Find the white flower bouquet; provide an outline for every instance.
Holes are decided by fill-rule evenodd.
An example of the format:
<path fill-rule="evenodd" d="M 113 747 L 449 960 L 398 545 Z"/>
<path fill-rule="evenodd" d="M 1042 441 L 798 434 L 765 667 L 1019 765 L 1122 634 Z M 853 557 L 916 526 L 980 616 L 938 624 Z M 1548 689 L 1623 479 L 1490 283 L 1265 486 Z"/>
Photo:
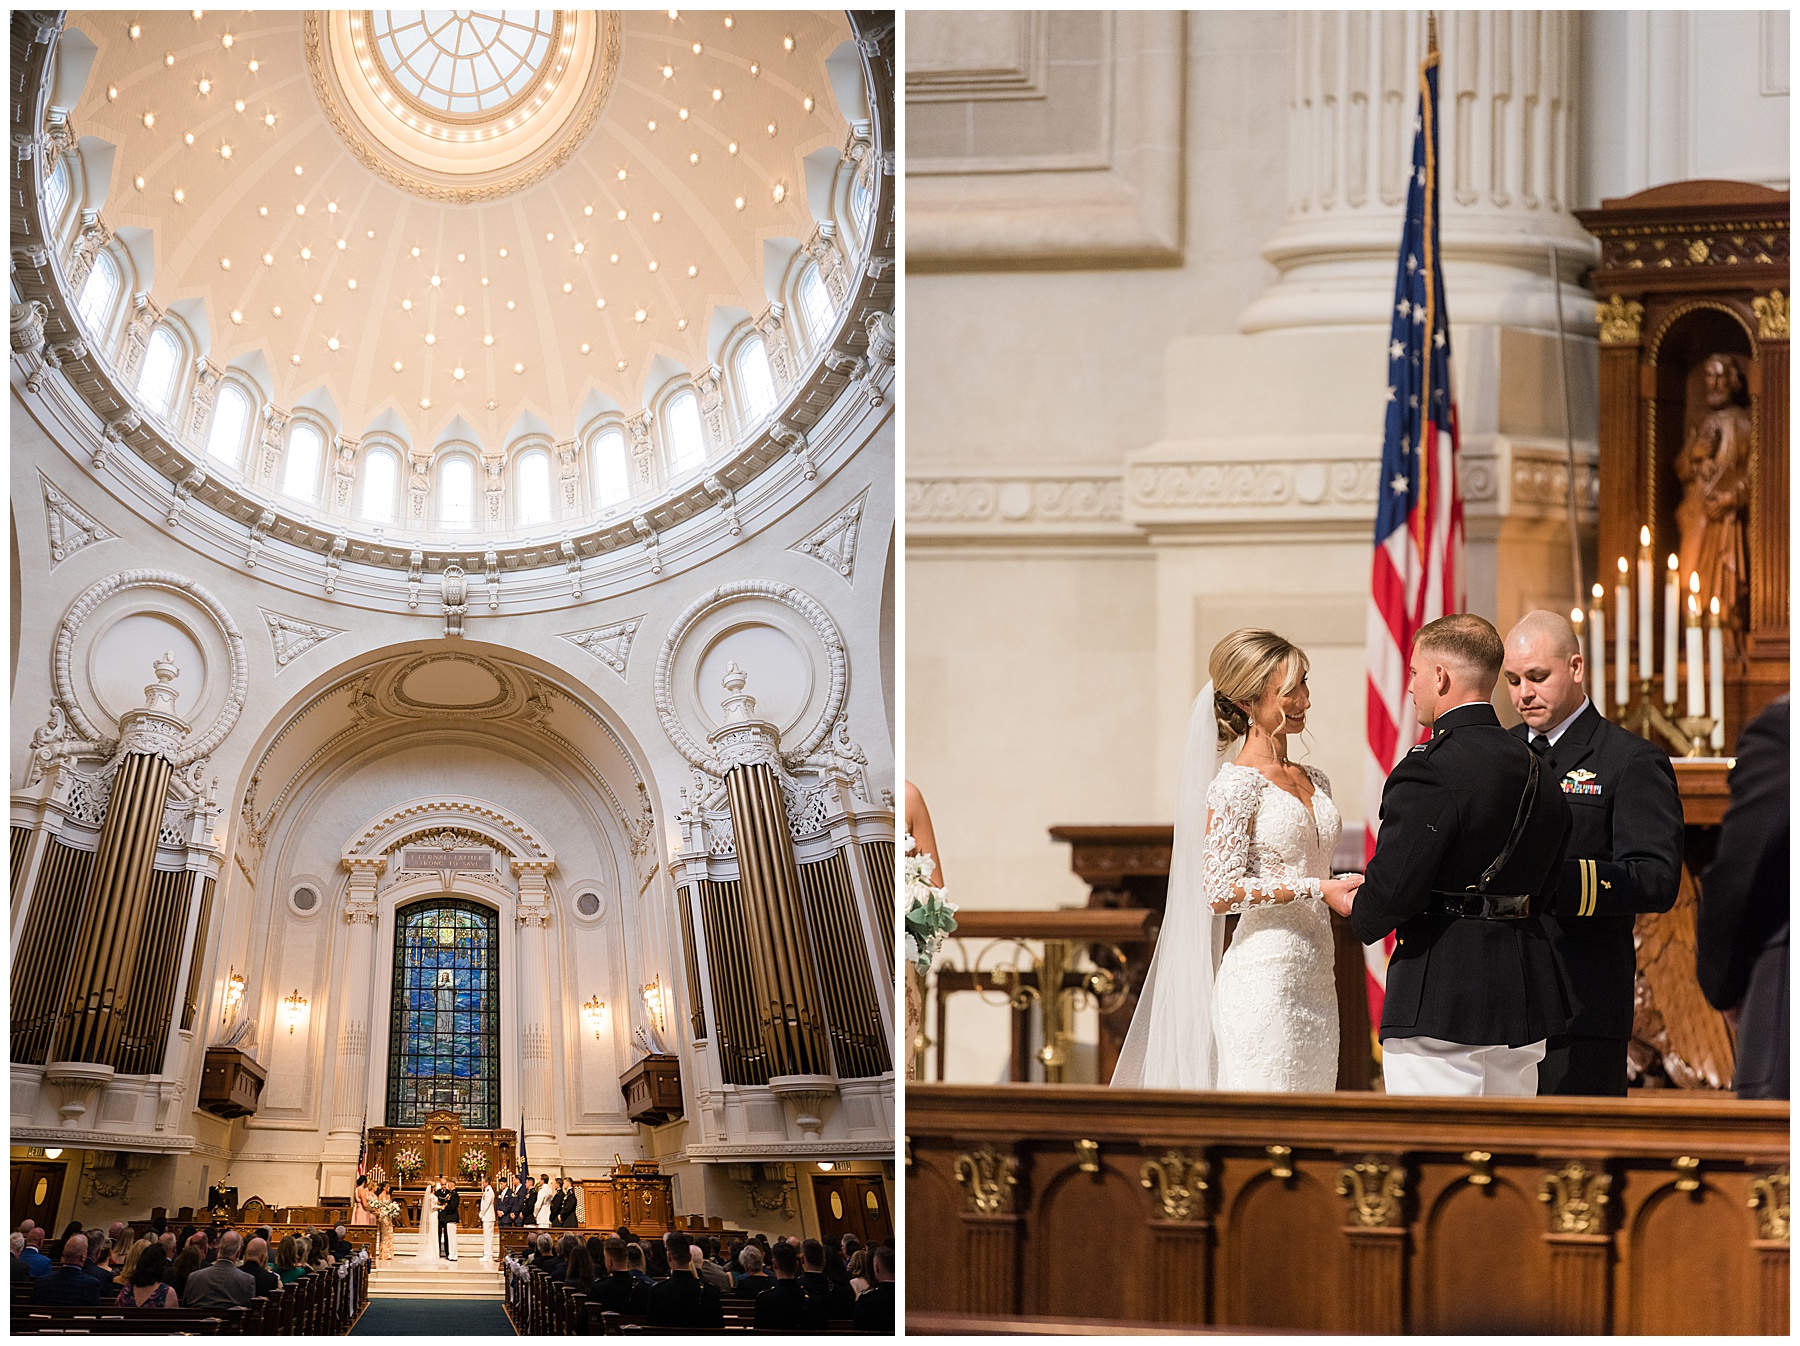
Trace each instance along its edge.
<path fill-rule="evenodd" d="M 955 906 L 947 900 L 945 888 L 933 886 L 931 880 L 937 869 L 934 856 L 917 853 L 914 839 L 908 834 L 904 839 L 904 875 L 907 903 L 905 911 L 905 953 L 922 977 L 926 975 L 946 937 L 956 929 Z"/>

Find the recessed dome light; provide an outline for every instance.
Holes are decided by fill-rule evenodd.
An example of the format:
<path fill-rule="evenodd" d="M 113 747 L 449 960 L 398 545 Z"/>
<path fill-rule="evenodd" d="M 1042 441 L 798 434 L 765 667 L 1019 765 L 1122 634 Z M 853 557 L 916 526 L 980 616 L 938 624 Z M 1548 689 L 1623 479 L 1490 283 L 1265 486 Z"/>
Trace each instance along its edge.
<path fill-rule="evenodd" d="M 466 313 L 465 306 L 461 304 L 457 304 L 454 309 L 455 314 L 460 317 Z"/>
<path fill-rule="evenodd" d="M 295 212 L 297 216 L 304 216 L 306 212 L 306 208 L 304 203 L 297 203 L 295 207 Z"/>
<path fill-rule="evenodd" d="M 678 118 L 683 121 L 688 120 L 690 115 L 689 109 L 685 107 L 678 108 Z"/>
<path fill-rule="evenodd" d="M 690 152 L 689 159 L 691 165 L 697 165 L 700 160 L 699 152 Z"/>
<path fill-rule="evenodd" d="M 653 223 L 660 223 L 662 216 L 661 211 L 652 211 L 652 219 Z"/>
<path fill-rule="evenodd" d="M 234 101 L 233 107 L 236 112 L 242 114 L 246 108 L 245 100 L 239 99 Z"/>
<path fill-rule="evenodd" d="M 336 240 L 336 248 L 341 251 L 347 249 L 347 240 L 341 237 Z"/>
<path fill-rule="evenodd" d="M 201 95 L 209 95 L 212 85 L 210 79 L 202 77 L 198 82 L 197 87 Z"/>
<path fill-rule="evenodd" d="M 401 302 L 402 311 L 409 311 L 412 307 L 412 301 L 408 298 L 404 298 Z"/>
<path fill-rule="evenodd" d="M 231 265 L 229 257 L 221 257 L 220 262 L 221 269 L 229 270 Z"/>
<path fill-rule="evenodd" d="M 300 254 L 302 260 L 310 260 L 312 255 L 310 247 L 302 247 Z"/>
<path fill-rule="evenodd" d="M 545 236 L 546 242 L 554 242 L 555 236 L 553 232 L 546 232 Z"/>
<path fill-rule="evenodd" d="M 316 291 L 312 297 L 315 305 L 323 303 L 323 294 Z"/>
<path fill-rule="evenodd" d="M 263 119 L 266 126 L 273 128 L 275 126 L 277 118 L 273 111 L 265 114 Z"/>
<path fill-rule="evenodd" d="M 173 199 L 179 204 L 185 202 L 185 193 L 183 189 L 178 187 L 173 192 Z"/>
<path fill-rule="evenodd" d="M 142 174 L 136 176 L 134 180 L 135 186 L 140 191 L 144 189 L 146 185 L 146 180 Z"/>
<path fill-rule="evenodd" d="M 349 278 L 347 282 L 348 289 L 356 290 L 358 282 L 355 278 Z"/>
<path fill-rule="evenodd" d="M 688 276 L 694 279 L 697 275 L 697 266 L 691 264 L 688 268 Z"/>
<path fill-rule="evenodd" d="M 453 369 L 452 373 L 455 380 L 461 381 L 465 376 L 466 372 L 463 367 L 458 366 Z"/>
<path fill-rule="evenodd" d="M 728 143 L 728 153 L 735 156 L 738 152 L 738 146 L 737 142 L 733 141 Z"/>
<path fill-rule="evenodd" d="M 420 256 L 420 248 L 415 245 L 410 250 L 412 256 L 416 258 Z"/>
<path fill-rule="evenodd" d="M 490 278 L 486 276 L 480 277 L 480 284 L 485 287 L 490 284 Z"/>
<path fill-rule="evenodd" d="M 525 368 L 524 363 L 520 362 L 514 364 L 514 370 L 515 374 L 522 374 Z"/>
<path fill-rule="evenodd" d="M 771 122 L 767 124 L 767 131 L 770 137 L 775 137 L 778 133 L 778 127 L 776 122 Z"/>
<path fill-rule="evenodd" d="M 677 324 L 678 330 L 685 330 L 688 325 L 688 321 L 685 317 L 680 319 Z"/>
<path fill-rule="evenodd" d="M 231 311 L 231 319 L 234 324 L 241 324 L 243 321 L 243 315 L 241 311 L 235 309 Z"/>
<path fill-rule="evenodd" d="M 165 66 L 172 67 L 175 63 L 175 55 L 171 52 L 167 52 L 165 55 Z"/>
<path fill-rule="evenodd" d="M 427 397 L 421 397 L 419 404 L 422 409 L 429 409 L 431 405 L 431 400 Z"/>
<path fill-rule="evenodd" d="M 328 213 L 333 214 L 337 213 L 339 204 L 333 201 L 327 204 Z"/>
<path fill-rule="evenodd" d="M 219 150 L 220 155 L 222 159 L 229 160 L 232 156 L 233 151 L 232 146 L 228 143 L 222 143 Z"/>
<path fill-rule="evenodd" d="M 585 216 L 592 216 L 593 212 L 593 208 L 591 204 L 584 207 L 584 211 L 583 212 Z"/>
<path fill-rule="evenodd" d="M 116 85 L 108 87 L 107 95 L 108 101 L 113 101 L 117 99 L 119 91 Z"/>
<path fill-rule="evenodd" d="M 367 238 L 374 239 L 376 235 L 376 231 L 374 229 L 370 229 L 366 231 Z"/>
<path fill-rule="evenodd" d="M 430 284 L 434 287 L 439 287 L 441 284 L 441 276 L 434 274 L 430 279 Z"/>
<path fill-rule="evenodd" d="M 338 338 L 334 336 L 327 339 L 327 348 L 334 352 L 340 349 L 340 344 Z"/>
<path fill-rule="evenodd" d="M 722 101 L 723 93 L 721 88 L 715 87 L 712 91 L 712 98 L 714 102 Z"/>
<path fill-rule="evenodd" d="M 809 95 L 803 98 L 802 103 L 804 110 L 810 113 L 814 107 L 814 99 Z"/>
<path fill-rule="evenodd" d="M 266 266 L 274 264 L 274 256 L 270 253 L 266 253 L 262 255 L 262 261 Z"/>
<path fill-rule="evenodd" d="M 281 305 L 273 305 L 271 311 L 273 316 L 277 318 L 281 317 L 282 313 Z"/>
<path fill-rule="evenodd" d="M 619 221 L 623 221 L 627 219 L 627 211 L 624 209 L 619 209 L 616 213 L 616 217 Z"/>
<path fill-rule="evenodd" d="M 795 46 L 795 41 L 792 35 L 785 35 L 783 39 L 783 45 L 785 50 L 790 52 L 794 50 Z"/>
<path fill-rule="evenodd" d="M 259 70 L 260 66 L 259 60 L 252 58 L 248 63 L 248 68 L 251 73 L 255 73 Z"/>
<path fill-rule="evenodd" d="M 260 205 L 258 209 L 259 216 L 265 218 L 268 216 L 268 207 L 265 205 Z"/>
<path fill-rule="evenodd" d="M 585 242 L 578 242 L 573 245 L 573 252 L 577 255 L 583 254 L 585 250 Z"/>
<path fill-rule="evenodd" d="M 585 355 L 591 353 L 591 344 L 583 342 L 580 348 L 581 353 Z"/>
<path fill-rule="evenodd" d="M 184 134 L 184 143 L 190 146 L 195 143 L 195 135 L 191 131 Z"/>
<path fill-rule="evenodd" d="M 772 195 L 773 199 L 776 203 L 780 203 L 785 199 L 786 191 L 785 186 L 780 183 L 776 183 L 772 190 Z"/>
<path fill-rule="evenodd" d="M 734 202 L 735 208 L 740 211 L 745 208 L 745 198 L 738 196 Z"/>
<path fill-rule="evenodd" d="M 303 174 L 304 169 L 302 164 L 296 164 L 294 167 L 294 172 L 296 176 L 304 175 Z"/>
<path fill-rule="evenodd" d="M 143 125 L 147 128 L 153 128 L 155 124 L 155 117 L 153 113 L 147 112 L 143 116 Z"/>
<path fill-rule="evenodd" d="M 647 310 L 640 308 L 635 311 L 633 316 L 635 322 L 640 324 L 646 321 L 647 317 Z"/>
<path fill-rule="evenodd" d="M 723 20 L 724 26 L 728 29 L 732 28 L 734 21 L 732 15 L 726 15 Z"/>
<path fill-rule="evenodd" d="M 392 361 L 392 369 L 396 372 L 402 372 L 404 367 L 403 362 L 399 360 Z"/>
<path fill-rule="evenodd" d="M 567 294 L 572 292 L 573 286 L 571 282 L 565 281 L 562 287 L 564 293 Z"/>
<path fill-rule="evenodd" d="M 606 301 L 604 297 L 596 298 L 596 308 L 602 310 L 606 307 Z"/>
<path fill-rule="evenodd" d="M 499 250 L 499 255 L 502 259 L 508 256 L 508 249 L 502 246 Z"/>
<path fill-rule="evenodd" d="M 292 364 L 298 366 L 301 362 L 301 356 L 297 353 L 293 353 L 290 358 Z"/>
<path fill-rule="evenodd" d="M 659 268 L 659 263 L 652 259 L 648 264 L 648 268 L 651 273 L 657 272 Z"/>
<path fill-rule="evenodd" d="M 424 339 L 426 345 L 435 345 L 436 338 L 434 333 L 426 333 Z"/>
<path fill-rule="evenodd" d="M 622 359 L 617 361 L 616 368 L 618 371 L 623 372 L 627 367 L 627 362 Z"/>
<path fill-rule="evenodd" d="M 509 299 L 506 304 L 508 311 L 512 311 L 516 309 L 516 301 Z"/>
<path fill-rule="evenodd" d="M 672 78 L 674 71 L 672 65 L 664 64 L 661 69 L 664 79 Z"/>
<path fill-rule="evenodd" d="M 654 133 L 658 126 L 654 120 L 649 120 L 647 123 L 647 127 L 648 131 Z"/>
<path fill-rule="evenodd" d="M 494 343 L 494 338 L 492 334 L 485 334 L 483 338 L 483 345 L 491 347 Z"/>
<path fill-rule="evenodd" d="M 134 23 L 129 27 L 129 35 L 132 41 L 137 41 L 141 36 L 141 25 Z"/>
<path fill-rule="evenodd" d="M 753 62 L 749 68 L 750 74 L 754 77 L 760 76 L 760 65 Z"/>

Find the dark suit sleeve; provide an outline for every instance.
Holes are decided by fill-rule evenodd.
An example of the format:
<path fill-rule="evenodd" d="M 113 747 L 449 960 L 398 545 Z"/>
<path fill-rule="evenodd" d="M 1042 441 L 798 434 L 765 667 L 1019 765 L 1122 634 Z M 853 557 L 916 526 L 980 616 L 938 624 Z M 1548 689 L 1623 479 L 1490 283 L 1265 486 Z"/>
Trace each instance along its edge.
<path fill-rule="evenodd" d="M 1366 869 L 1364 883 L 1355 895 L 1351 916 L 1352 929 L 1360 943 L 1376 943 L 1406 921 L 1424 911 L 1430 900 L 1430 887 L 1444 852 L 1458 829 L 1454 796 L 1439 783 L 1428 751 L 1409 754 L 1391 772 L 1384 787 L 1377 848 Z"/>
<path fill-rule="evenodd" d="M 1697 977 L 1706 999 L 1717 1009 L 1738 1007 L 1747 991 L 1751 965 L 1767 940 L 1787 920 L 1789 831 L 1788 708 L 1785 701 L 1758 716 L 1741 734 L 1736 765 L 1730 776 L 1731 801 L 1720 828 L 1716 861 L 1703 872 L 1697 922 Z"/>
<path fill-rule="evenodd" d="M 1648 745 L 1630 753 L 1613 786 L 1617 793 L 1612 813 L 1612 860 L 1566 858 L 1558 865 L 1553 913 L 1560 919 L 1667 912 L 1673 907 L 1678 891 L 1684 824 L 1677 783 L 1669 758 Z"/>

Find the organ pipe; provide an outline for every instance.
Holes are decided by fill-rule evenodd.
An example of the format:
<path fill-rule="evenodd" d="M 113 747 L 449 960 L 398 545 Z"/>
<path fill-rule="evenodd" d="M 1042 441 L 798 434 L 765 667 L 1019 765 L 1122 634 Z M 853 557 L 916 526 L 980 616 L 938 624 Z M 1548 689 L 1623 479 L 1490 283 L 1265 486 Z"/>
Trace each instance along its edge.
<path fill-rule="evenodd" d="M 189 970 L 184 999 L 181 1027 L 184 1031 L 192 1029 L 196 1018 L 204 952 L 217 879 L 209 876 L 203 880 L 201 901 L 189 966 Z"/>
<path fill-rule="evenodd" d="M 38 872 L 20 941 L 13 963 L 11 985 L 12 1028 L 11 1059 L 21 1064 L 45 1064 L 75 947 L 67 932 L 79 928 L 84 911 L 94 852 L 78 849 L 51 837 Z"/>
<path fill-rule="evenodd" d="M 868 959 L 862 944 L 849 866 L 842 851 L 829 856 L 799 867 L 808 916 L 816 942 L 830 1040 L 841 1078 L 865 1078 L 879 1075 L 891 1069 L 887 1039 Z"/>

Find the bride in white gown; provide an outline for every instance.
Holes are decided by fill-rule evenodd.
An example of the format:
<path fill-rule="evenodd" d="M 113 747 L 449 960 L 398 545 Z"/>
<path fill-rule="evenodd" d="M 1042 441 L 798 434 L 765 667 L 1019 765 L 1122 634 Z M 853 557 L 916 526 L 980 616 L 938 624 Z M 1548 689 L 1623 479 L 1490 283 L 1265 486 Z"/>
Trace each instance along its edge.
<path fill-rule="evenodd" d="M 1338 1037 L 1332 932 L 1324 894 L 1355 891 L 1361 876 L 1331 877 L 1329 865 L 1342 826 L 1324 772 L 1289 761 L 1288 738 L 1303 731 L 1310 703 L 1305 652 L 1272 632 L 1247 628 L 1229 635 L 1214 648 L 1209 664 L 1213 679 L 1195 702 L 1178 790 L 1174 849 L 1163 925 L 1112 1083 L 1120 1087 L 1261 1091 L 1331 1091 L 1336 1083 Z M 1226 915 L 1240 914 L 1229 952 L 1223 952 Z"/>
<path fill-rule="evenodd" d="M 427 1186 L 421 1202 L 421 1216 L 414 1262 L 419 1269 L 437 1269 L 440 1265 L 438 1254 L 438 1204 L 433 1186 Z"/>

